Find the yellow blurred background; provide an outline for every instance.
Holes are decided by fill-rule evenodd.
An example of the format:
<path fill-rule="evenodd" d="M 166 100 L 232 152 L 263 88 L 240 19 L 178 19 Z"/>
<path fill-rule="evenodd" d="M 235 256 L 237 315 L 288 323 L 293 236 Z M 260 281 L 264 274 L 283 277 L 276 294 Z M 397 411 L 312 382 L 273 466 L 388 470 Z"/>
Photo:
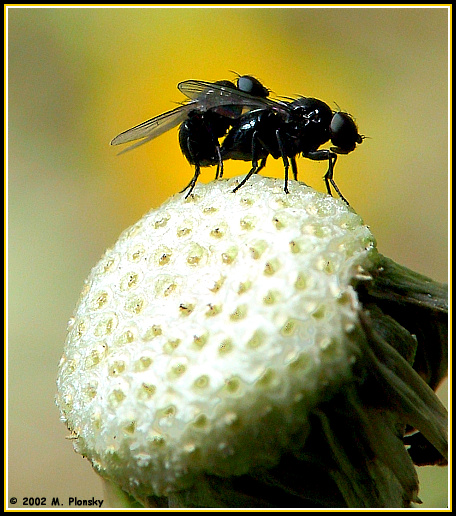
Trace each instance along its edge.
<path fill-rule="evenodd" d="M 47 497 L 48 507 L 53 496 L 67 507 L 69 496 L 103 498 L 101 483 L 87 461 L 75 454 L 54 403 L 56 373 L 66 334 L 66 326 L 88 273 L 102 254 L 128 226 L 187 184 L 194 172 L 180 152 L 176 129 L 132 152 L 119 156 L 109 142 L 117 133 L 172 108 L 184 99 L 175 86 L 186 79 L 209 80 L 234 79 L 233 71 L 257 76 L 276 96 L 314 96 L 355 115 L 361 134 L 369 136 L 353 154 L 339 157 L 334 176 L 342 192 L 377 236 L 379 251 L 398 262 L 442 282 L 448 279 L 448 8 L 295 8 L 271 8 L 8 8 L 8 48 L 8 279 L 9 497 L 16 496 L 20 508 L 24 497 Z M 447 468 L 420 468 L 423 507 L 447 507 Z M 325 164 L 298 158 L 299 178 L 322 192 Z M 248 172 L 249 163 L 229 161 L 225 165 L 226 178 Z M 283 164 L 270 158 L 263 174 L 283 177 Z M 202 182 L 213 180 L 215 167 L 203 169 Z"/>

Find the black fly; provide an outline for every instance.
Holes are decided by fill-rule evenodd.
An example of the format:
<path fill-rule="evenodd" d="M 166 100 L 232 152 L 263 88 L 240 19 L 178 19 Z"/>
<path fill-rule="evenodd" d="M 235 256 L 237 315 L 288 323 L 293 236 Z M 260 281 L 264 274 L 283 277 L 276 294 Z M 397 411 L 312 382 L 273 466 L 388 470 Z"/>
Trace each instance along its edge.
<path fill-rule="evenodd" d="M 288 174 L 290 163 L 294 179 L 297 179 L 296 155 L 300 154 L 312 160 L 328 160 L 328 169 L 324 177 L 328 192 L 331 196 L 330 184 L 344 201 L 348 204 L 333 179 L 334 167 L 338 154 L 346 154 L 354 150 L 357 144 L 362 143 L 363 136 L 359 135 L 355 122 L 349 114 L 339 111 L 333 112 L 327 104 L 315 98 L 303 97 L 271 108 L 253 110 L 245 114 L 236 121 L 223 142 L 221 150 L 223 160 L 230 159 L 252 161 L 252 168 L 235 190 L 241 187 L 253 174 L 257 173 L 265 166 L 267 158 L 270 154 L 274 159 L 282 158 L 285 171 L 285 183 L 284 190 L 288 194 Z M 334 146 L 329 149 L 318 150 L 320 146 L 330 140 Z"/>
<path fill-rule="evenodd" d="M 236 87 L 231 81 L 219 81 L 215 83 L 199 81 L 187 81 L 177 86 L 190 100 L 176 108 L 151 119 L 120 134 L 111 141 L 111 145 L 116 145 L 141 140 L 121 152 L 125 152 L 144 144 L 180 124 L 179 133 L 179 141 L 182 152 L 191 165 L 195 165 L 195 172 L 192 179 L 182 192 L 188 189 L 187 198 L 191 193 L 200 174 L 200 167 L 217 165 L 216 179 L 223 177 L 223 163 L 219 139 L 226 135 L 234 120 L 240 117 L 245 110 L 256 108 L 263 108 L 273 106 L 274 102 L 267 99 L 269 92 L 258 80 L 250 76 L 239 76 Z"/>
<path fill-rule="evenodd" d="M 115 145 L 140 140 L 123 151 L 130 150 L 151 140 L 180 124 L 179 141 L 183 154 L 195 168 L 194 177 L 182 191 L 188 190 L 186 197 L 190 195 L 200 174 L 200 166 L 217 165 L 216 179 L 223 177 L 223 161 L 229 159 L 251 161 L 253 167 L 234 191 L 238 190 L 252 175 L 258 173 L 266 164 L 267 157 L 271 155 L 275 159 L 282 158 L 285 171 L 284 191 L 288 194 L 288 174 L 291 162 L 293 178 L 297 179 L 296 155 L 300 154 L 309 159 L 328 162 L 328 169 L 324 177 L 328 192 L 331 196 L 330 184 L 342 199 L 348 204 L 333 179 L 334 167 L 338 154 L 346 154 L 354 150 L 363 140 L 351 115 L 340 111 L 334 111 L 324 102 L 315 98 L 305 97 L 283 101 L 268 99 L 269 91 L 257 80 L 250 76 L 239 76 L 236 85 L 228 81 L 209 82 L 190 80 L 179 83 L 178 88 L 190 100 L 176 108 L 117 135 L 110 144 Z M 320 146 L 330 140 L 334 147 L 319 150 Z M 219 140 L 226 135 L 221 146 Z"/>

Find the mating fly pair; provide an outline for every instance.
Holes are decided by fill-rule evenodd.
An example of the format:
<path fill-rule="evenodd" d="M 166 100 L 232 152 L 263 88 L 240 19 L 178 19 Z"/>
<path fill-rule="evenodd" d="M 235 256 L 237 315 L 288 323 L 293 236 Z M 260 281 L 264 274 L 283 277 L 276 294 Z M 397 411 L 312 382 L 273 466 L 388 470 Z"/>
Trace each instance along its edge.
<path fill-rule="evenodd" d="M 186 197 L 190 195 L 200 174 L 200 167 L 217 165 L 216 179 L 223 177 L 223 162 L 229 159 L 250 161 L 252 165 L 250 171 L 234 191 L 238 189 L 254 174 L 259 172 L 266 164 L 267 157 L 271 155 L 275 159 L 282 158 L 285 171 L 284 191 L 288 194 L 288 174 L 291 163 L 293 178 L 297 179 L 296 156 L 300 154 L 312 160 L 328 161 L 328 169 L 324 177 L 328 192 L 331 196 L 330 183 L 340 197 L 348 204 L 333 179 L 334 167 L 338 154 L 347 154 L 355 149 L 363 140 L 351 115 L 340 111 L 334 111 L 323 101 L 309 97 L 300 97 L 296 99 L 278 100 L 269 99 L 269 91 L 256 79 L 250 76 L 239 76 L 236 84 L 229 81 L 210 82 L 190 80 L 179 83 L 177 88 L 190 100 L 178 107 L 151 119 L 120 134 L 111 141 L 111 146 L 140 140 L 123 151 L 134 149 L 179 125 L 179 141 L 182 152 L 191 165 L 196 166 L 193 178 L 182 191 L 188 190 Z M 318 149 L 329 140 L 334 145 L 329 149 Z"/>

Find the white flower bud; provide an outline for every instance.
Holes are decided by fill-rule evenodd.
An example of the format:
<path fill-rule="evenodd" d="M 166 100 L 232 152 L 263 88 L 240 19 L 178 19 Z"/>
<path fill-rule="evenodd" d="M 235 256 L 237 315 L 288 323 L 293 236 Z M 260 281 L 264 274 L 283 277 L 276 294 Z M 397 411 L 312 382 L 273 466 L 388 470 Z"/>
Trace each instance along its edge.
<path fill-rule="evenodd" d="M 63 419 L 73 434 L 75 450 L 88 458 L 98 472 L 141 501 L 150 496 L 166 496 L 195 485 L 207 474 L 226 478 L 276 466 L 284 452 L 301 450 L 310 430 L 309 414 L 323 401 L 352 380 L 359 350 L 353 343 L 354 328 L 358 327 L 360 303 L 353 285 L 361 279 L 365 281 L 378 257 L 372 232 L 345 203 L 291 181 L 289 195 L 284 194 L 282 181 L 254 175 L 240 191 L 232 193 L 236 180 L 220 180 L 206 185 L 198 184 L 190 198 L 178 193 L 123 233 L 113 248 L 108 250 L 90 274 L 69 327 L 58 379 L 58 403 Z"/>

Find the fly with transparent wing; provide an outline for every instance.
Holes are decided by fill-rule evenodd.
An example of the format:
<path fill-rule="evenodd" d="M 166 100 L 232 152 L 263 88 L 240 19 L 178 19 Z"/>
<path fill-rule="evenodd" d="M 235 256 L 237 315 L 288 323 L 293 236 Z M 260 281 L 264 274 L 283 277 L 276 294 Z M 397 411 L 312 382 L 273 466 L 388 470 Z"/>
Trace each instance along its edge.
<path fill-rule="evenodd" d="M 140 140 L 123 151 L 131 150 L 149 141 L 179 125 L 179 141 L 182 152 L 191 165 L 195 166 L 194 176 L 182 192 L 188 190 L 186 197 L 190 195 L 200 174 L 200 167 L 217 165 L 216 179 L 223 177 L 223 162 L 228 159 L 250 161 L 251 169 L 234 190 L 243 186 L 251 176 L 264 168 L 269 155 L 283 161 L 285 177 L 284 190 L 288 194 L 288 173 L 291 165 L 293 177 L 297 181 L 296 155 L 300 155 L 311 160 L 328 161 L 328 169 L 324 177 L 328 194 L 332 195 L 331 186 L 346 204 L 349 204 L 334 181 L 334 168 L 338 155 L 351 153 L 365 138 L 359 134 L 355 121 L 351 115 L 340 110 L 334 111 L 325 102 L 311 97 L 287 98 L 283 100 L 268 99 L 269 91 L 253 76 L 239 76 L 236 85 L 229 81 L 210 82 L 190 80 L 179 83 L 178 89 L 190 100 L 175 109 L 158 116 L 120 134 L 110 144 L 115 145 Z M 319 149 L 326 142 L 331 142 L 333 146 L 329 149 Z"/>
<path fill-rule="evenodd" d="M 282 103 L 267 99 L 269 92 L 258 80 L 250 76 L 243 76 L 238 78 L 237 85 L 229 81 L 219 81 L 214 83 L 194 80 L 181 82 L 178 87 L 190 100 L 174 109 L 157 116 L 121 133 L 111 141 L 111 145 L 117 145 L 137 141 L 137 142 L 123 150 L 120 154 L 133 149 L 148 142 L 175 127 L 179 126 L 179 141 L 182 152 L 191 165 L 195 165 L 195 172 L 193 178 L 182 191 L 188 190 L 186 197 L 190 195 L 200 174 L 200 167 L 217 165 L 216 179 L 223 176 L 223 163 L 220 148 L 220 138 L 226 135 L 235 120 L 248 110 L 270 108 L 274 106 L 280 107 Z"/>

